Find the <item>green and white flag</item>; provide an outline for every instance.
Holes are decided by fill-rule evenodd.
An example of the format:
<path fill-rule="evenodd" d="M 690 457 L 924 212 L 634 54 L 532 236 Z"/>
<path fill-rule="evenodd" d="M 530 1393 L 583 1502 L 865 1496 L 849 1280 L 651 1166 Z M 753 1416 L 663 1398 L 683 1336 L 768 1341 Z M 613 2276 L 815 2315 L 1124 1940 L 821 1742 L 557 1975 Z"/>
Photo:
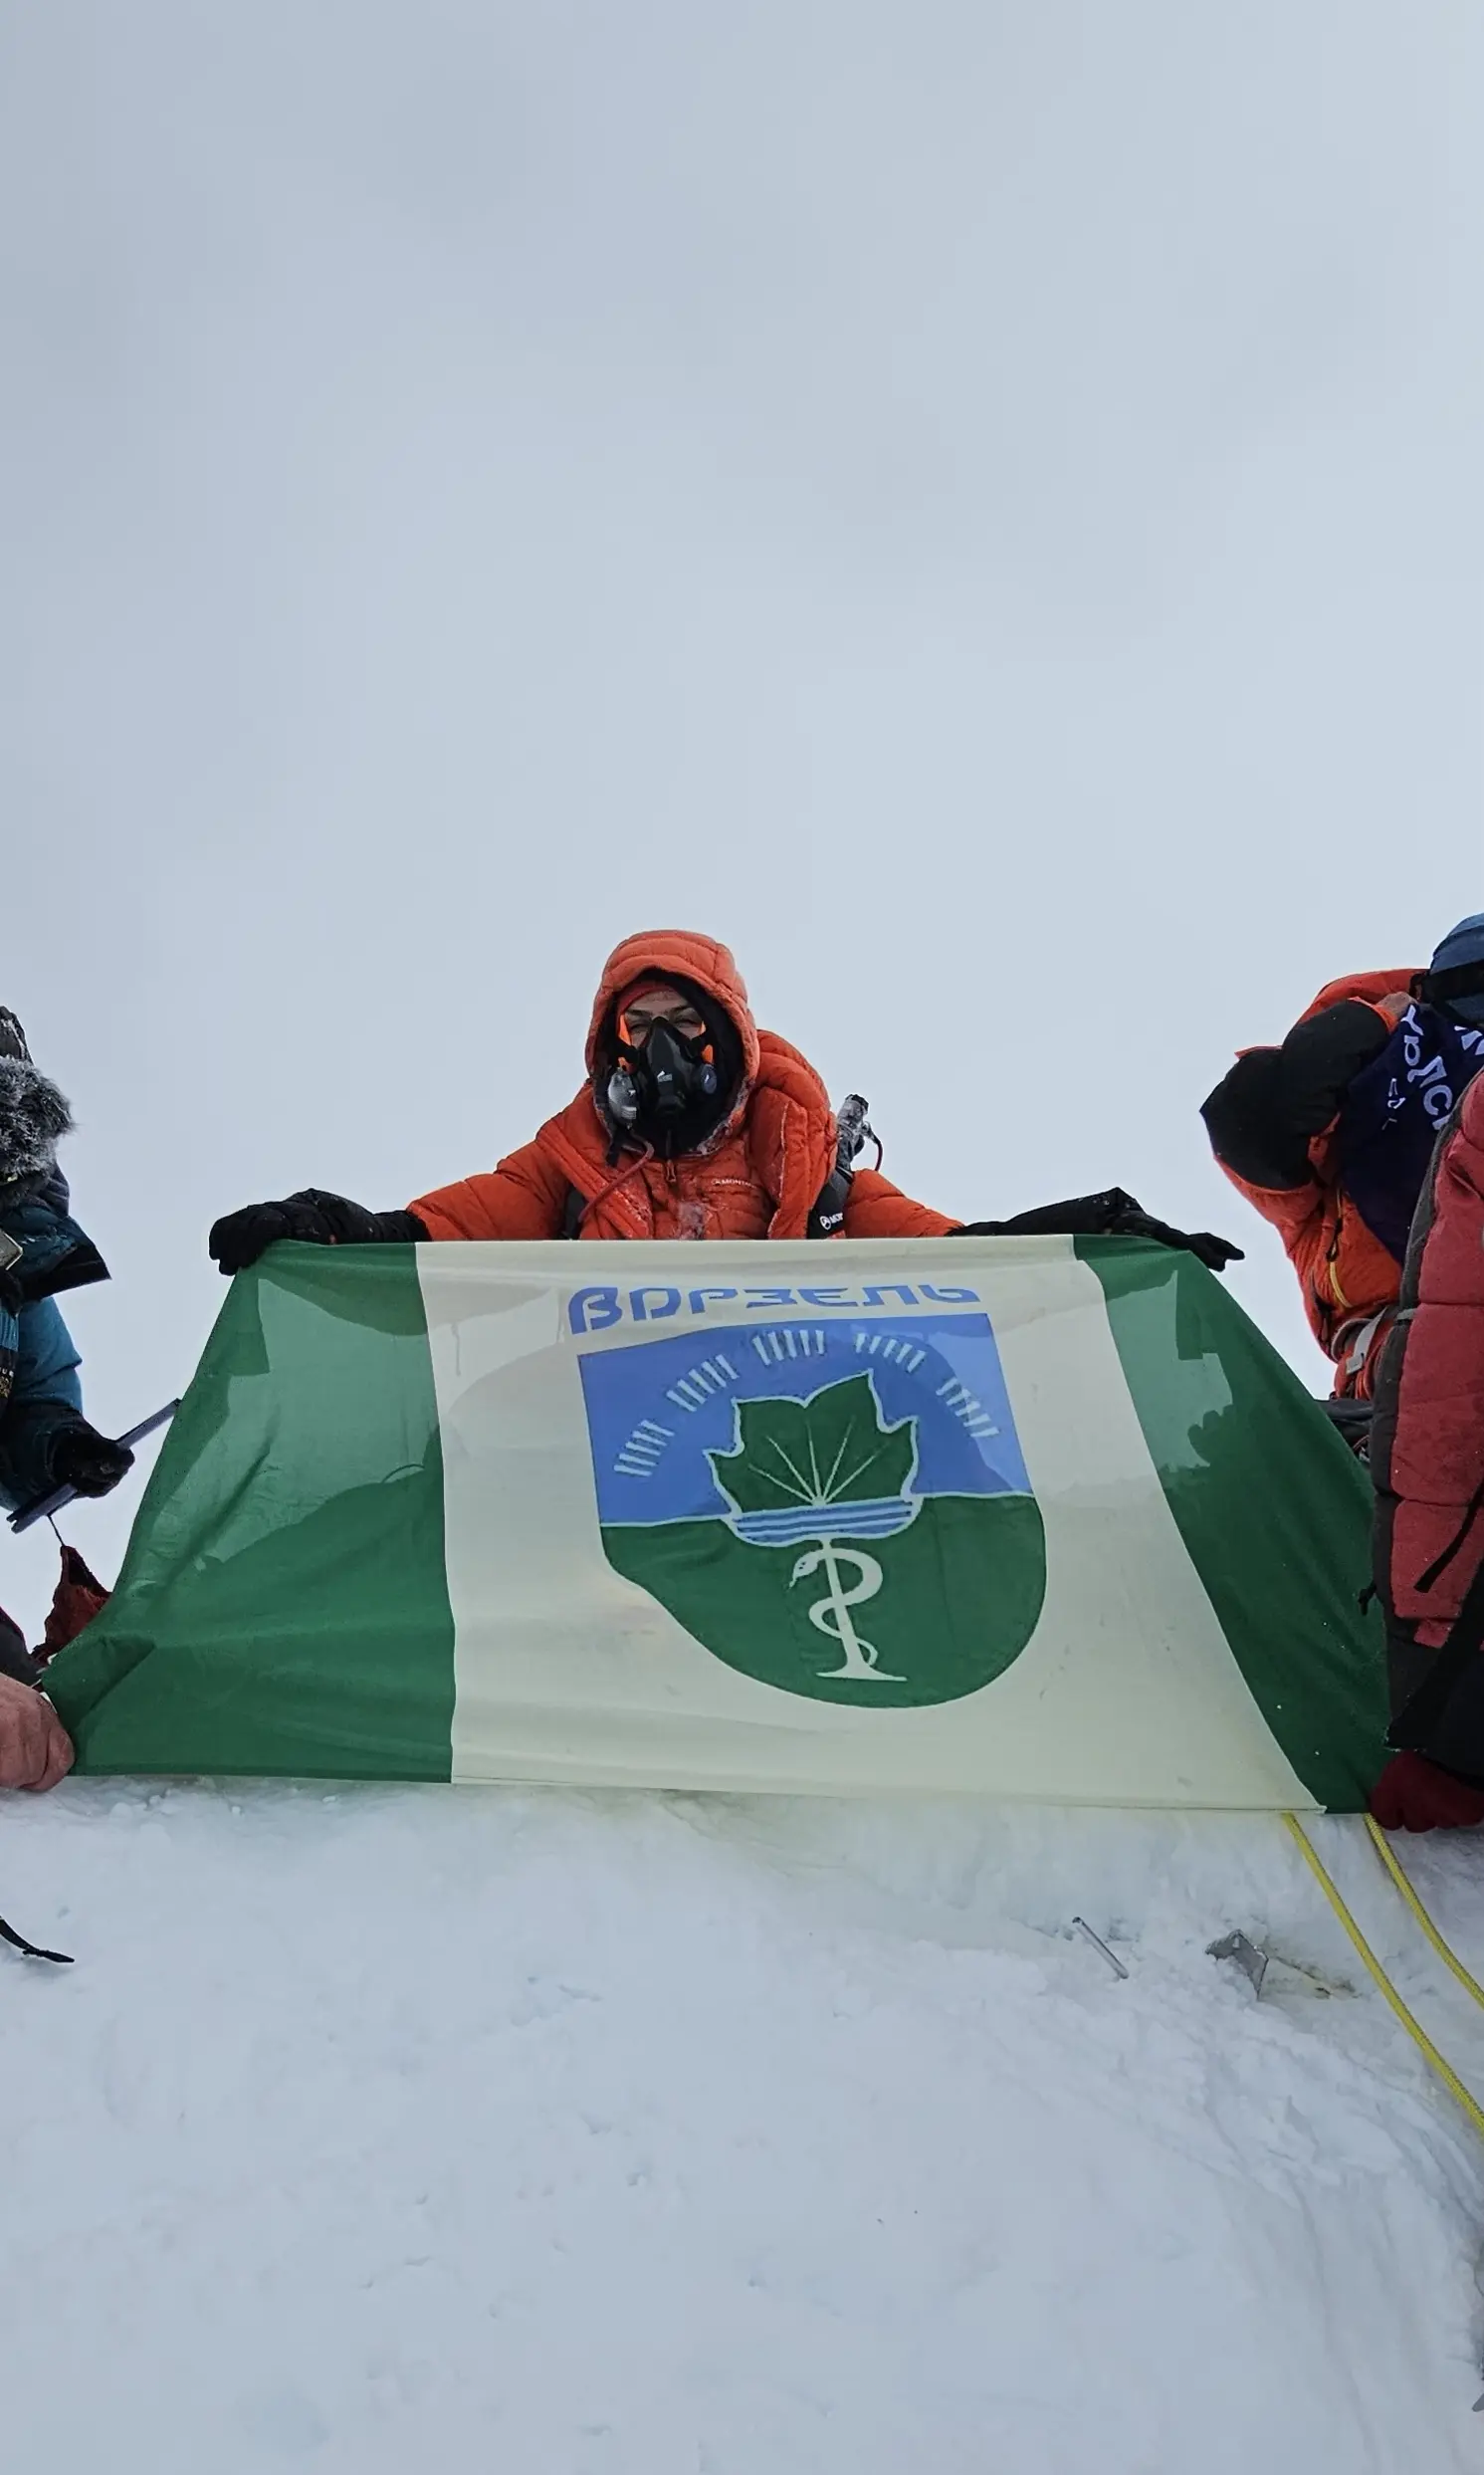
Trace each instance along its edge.
<path fill-rule="evenodd" d="M 1057 1801 L 1225 1808 L 1358 1807 L 1385 1756 L 1381 1630 L 1356 1606 L 1370 1566 L 1366 1477 L 1292 1373 L 1193 1257 L 1132 1240 L 1050 1238 L 863 1243 L 461 1244 L 327 1249 L 282 1245 L 236 1282 L 152 1476 L 115 1597 L 48 1679 L 85 1770 L 604 1783 L 751 1791 L 964 1791 Z"/>

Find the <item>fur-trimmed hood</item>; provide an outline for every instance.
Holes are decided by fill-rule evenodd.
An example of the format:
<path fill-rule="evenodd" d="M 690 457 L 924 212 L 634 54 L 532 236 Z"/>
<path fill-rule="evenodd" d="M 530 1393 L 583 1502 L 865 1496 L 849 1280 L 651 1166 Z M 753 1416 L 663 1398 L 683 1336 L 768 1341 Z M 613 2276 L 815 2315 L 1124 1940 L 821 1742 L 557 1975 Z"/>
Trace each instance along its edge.
<path fill-rule="evenodd" d="M 32 1192 L 43 1184 L 55 1171 L 58 1142 L 74 1125 L 70 1104 L 58 1087 L 27 1058 L 0 1053 L 0 1196 L 8 1197 Z"/>

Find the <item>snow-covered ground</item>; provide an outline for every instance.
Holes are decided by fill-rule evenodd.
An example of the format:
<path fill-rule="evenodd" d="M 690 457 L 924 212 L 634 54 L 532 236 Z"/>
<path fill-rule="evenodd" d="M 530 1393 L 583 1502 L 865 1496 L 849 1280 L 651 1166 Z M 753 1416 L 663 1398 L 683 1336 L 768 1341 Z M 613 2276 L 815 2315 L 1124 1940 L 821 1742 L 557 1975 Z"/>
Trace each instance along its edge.
<path fill-rule="evenodd" d="M 1367 1982 L 1277 1821 L 471 1791 L 90 1784 L 4 1802 L 0 1911 L 78 1956 L 67 1971 L 0 1955 L 5 2119 L 1 2424 L 6 2466 L 191 2475 L 294 2466 L 360 2475 L 478 2466 L 523 2475 L 1388 2475 L 1478 2468 L 1484 2155 Z M 1484 2090 L 1484 2023 L 1427 1955 L 1355 1823 L 1326 1823 L 1316 1835 L 1446 2051 Z M 1446 1931 L 1484 1960 L 1476 1844 L 1406 1847 Z M 1351 1992 L 1253 1994 L 1203 1946 L 1234 1923 Z M 1114 1942 L 1127 1982 L 1069 1924 L 1077 1912 Z"/>

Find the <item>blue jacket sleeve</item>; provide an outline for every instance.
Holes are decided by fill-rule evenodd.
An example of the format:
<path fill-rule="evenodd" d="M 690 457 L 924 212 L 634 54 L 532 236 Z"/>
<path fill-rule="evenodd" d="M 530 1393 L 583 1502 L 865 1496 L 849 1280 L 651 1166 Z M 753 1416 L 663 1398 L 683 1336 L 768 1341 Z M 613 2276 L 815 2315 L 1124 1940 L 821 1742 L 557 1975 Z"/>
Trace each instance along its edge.
<path fill-rule="evenodd" d="M 56 1429 L 82 1419 L 82 1394 L 78 1371 L 81 1359 L 60 1310 L 50 1297 L 23 1307 L 19 1315 L 14 1378 L 0 1421 L 0 1499 L 12 1509 L 34 1500 L 50 1489 L 49 1446 Z"/>

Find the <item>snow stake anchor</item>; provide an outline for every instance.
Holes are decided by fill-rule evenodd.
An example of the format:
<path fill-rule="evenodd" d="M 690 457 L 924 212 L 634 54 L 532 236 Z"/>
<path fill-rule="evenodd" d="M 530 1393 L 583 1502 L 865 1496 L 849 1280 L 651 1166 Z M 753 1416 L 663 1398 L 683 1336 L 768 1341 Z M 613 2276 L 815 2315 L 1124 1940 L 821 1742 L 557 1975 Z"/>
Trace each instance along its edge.
<path fill-rule="evenodd" d="M 1234 1929 L 1207 1946 L 1207 1955 L 1219 1961 L 1231 1961 L 1251 1982 L 1255 1996 L 1260 1996 L 1268 1966 L 1268 1954 L 1239 1929 Z"/>

